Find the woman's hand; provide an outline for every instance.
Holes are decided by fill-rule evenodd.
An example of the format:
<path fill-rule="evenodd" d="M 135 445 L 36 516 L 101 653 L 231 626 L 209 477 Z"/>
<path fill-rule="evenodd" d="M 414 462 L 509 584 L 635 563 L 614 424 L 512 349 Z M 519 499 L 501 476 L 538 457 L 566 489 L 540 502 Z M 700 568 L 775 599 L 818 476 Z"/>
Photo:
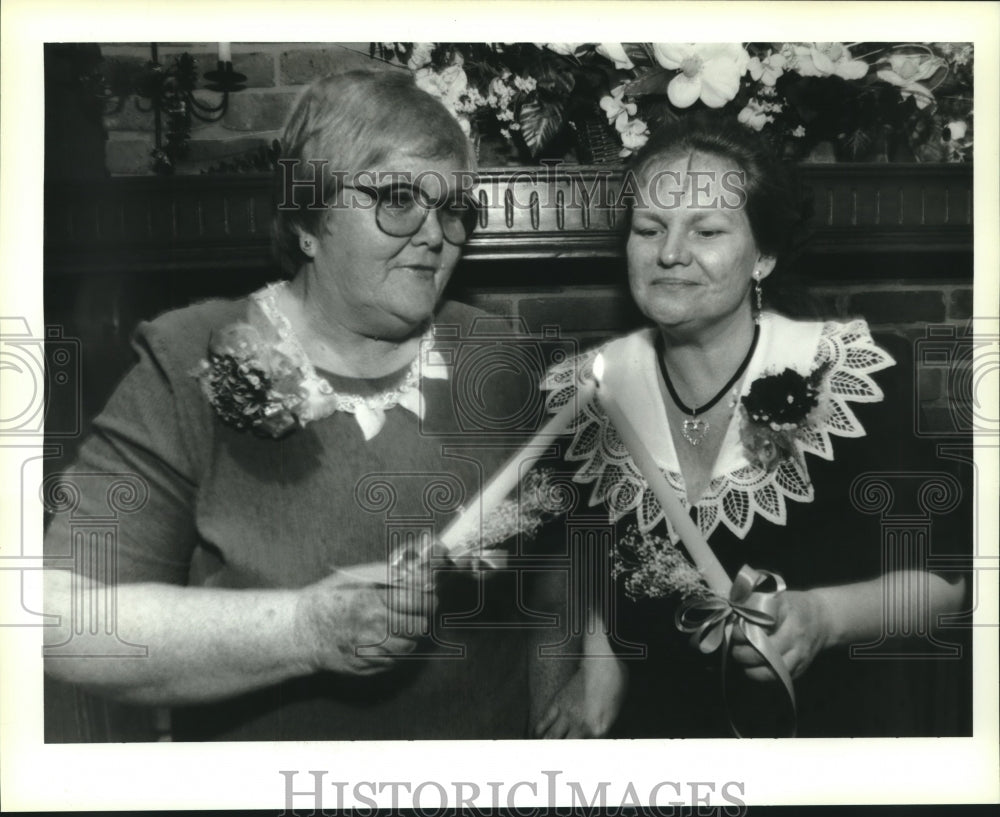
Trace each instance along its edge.
<path fill-rule="evenodd" d="M 387 572 L 385 563 L 347 568 L 303 589 L 296 610 L 296 637 L 312 659 L 313 668 L 357 675 L 368 675 L 385 671 L 393 667 L 400 657 L 412 652 L 421 638 L 429 634 L 436 600 L 432 585 L 426 579 L 425 571 L 396 573 L 397 581 L 391 585 L 384 583 Z"/>
<path fill-rule="evenodd" d="M 583 659 L 579 668 L 556 694 L 533 729 L 533 737 L 551 739 L 600 738 L 607 734 L 617 717 L 625 693 L 627 676 L 625 667 L 619 659 L 612 657 Z"/>
<path fill-rule="evenodd" d="M 804 673 L 819 652 L 831 645 L 831 613 L 822 596 L 814 591 L 786 591 L 777 595 L 776 624 L 769 636 L 770 644 L 783 658 L 791 675 L 794 679 Z M 776 675 L 759 652 L 747 641 L 738 625 L 733 632 L 732 659 L 743 666 L 746 676 L 754 681 L 768 681 L 776 679 Z"/>

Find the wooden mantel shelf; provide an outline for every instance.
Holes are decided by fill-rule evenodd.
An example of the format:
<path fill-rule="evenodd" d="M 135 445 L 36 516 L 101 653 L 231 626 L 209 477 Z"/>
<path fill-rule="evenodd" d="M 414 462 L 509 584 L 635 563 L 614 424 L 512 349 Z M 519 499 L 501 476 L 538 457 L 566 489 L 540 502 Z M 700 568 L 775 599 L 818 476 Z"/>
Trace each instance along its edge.
<path fill-rule="evenodd" d="M 273 211 L 270 174 L 157 177 L 125 177 L 92 182 L 59 182 L 46 184 L 45 223 L 46 274 L 177 268 L 210 270 L 269 266 L 270 223 Z M 803 199 L 813 203 L 813 232 L 809 253 L 972 252 L 972 166 L 966 165 L 829 164 L 799 166 L 796 180 Z M 480 224 L 463 254 L 468 261 L 562 258 L 604 258 L 621 256 L 625 210 L 605 203 L 614 201 L 623 181 L 621 169 L 566 166 L 557 172 L 544 168 L 485 170 L 477 192 L 482 208 Z"/>

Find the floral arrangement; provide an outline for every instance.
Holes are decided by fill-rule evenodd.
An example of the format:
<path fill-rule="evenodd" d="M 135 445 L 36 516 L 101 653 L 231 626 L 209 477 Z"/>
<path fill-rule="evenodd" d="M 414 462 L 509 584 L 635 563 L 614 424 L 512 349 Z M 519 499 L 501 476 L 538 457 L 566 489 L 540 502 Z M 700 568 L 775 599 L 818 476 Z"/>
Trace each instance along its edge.
<path fill-rule="evenodd" d="M 614 578 L 624 577 L 625 594 L 632 600 L 663 597 L 676 594 L 684 599 L 709 598 L 712 594 L 698 571 L 678 548 L 665 538 L 641 533 L 635 525 L 630 525 L 612 556 L 612 574 Z"/>
<path fill-rule="evenodd" d="M 752 382 L 748 393 L 741 399 L 741 441 L 749 461 L 769 472 L 775 470 L 782 461 L 790 459 L 798 463 L 804 473 L 805 467 L 795 441 L 801 431 L 817 421 L 817 413 L 822 411 L 821 404 L 822 383 L 831 364 L 823 363 L 805 376 L 787 367 L 780 373 L 763 376 Z"/>
<path fill-rule="evenodd" d="M 280 438 L 299 425 L 304 425 L 306 398 L 303 387 L 304 373 L 292 360 L 273 345 L 266 343 L 256 328 L 248 323 L 236 322 L 214 332 L 211 336 L 207 358 L 202 360 L 192 374 L 198 379 L 202 391 L 222 421 L 238 430 L 249 430 L 260 436 Z"/>
<path fill-rule="evenodd" d="M 973 46 L 969 43 L 774 43 L 700 44 L 610 43 L 372 43 L 371 55 L 412 70 L 419 85 L 442 99 L 470 134 L 497 133 L 524 159 L 561 158 L 575 149 L 573 135 L 580 122 L 597 118 L 619 149 L 615 158 L 625 157 L 643 145 L 651 128 L 702 107 L 726 110 L 741 123 L 767 135 L 788 160 L 957 162 L 971 159 L 972 128 Z"/>

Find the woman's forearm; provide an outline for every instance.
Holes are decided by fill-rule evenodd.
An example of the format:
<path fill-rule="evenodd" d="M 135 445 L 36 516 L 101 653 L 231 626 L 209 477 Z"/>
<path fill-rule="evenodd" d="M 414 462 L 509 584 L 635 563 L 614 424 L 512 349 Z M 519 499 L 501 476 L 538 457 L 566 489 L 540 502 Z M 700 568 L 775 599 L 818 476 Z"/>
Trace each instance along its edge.
<path fill-rule="evenodd" d="M 296 625 L 297 592 L 292 590 L 239 590 L 181 587 L 155 583 L 119 585 L 114 591 L 115 627 L 119 640 L 149 648 L 146 657 L 104 657 L 87 655 L 86 639 L 94 639 L 94 653 L 106 651 L 93 635 L 73 632 L 71 637 L 82 648 L 69 657 L 46 657 L 46 673 L 124 702 L 152 705 L 174 705 L 215 700 L 265 686 L 312 671 L 309 648 Z M 71 635 L 74 603 L 78 610 L 102 604 L 108 588 L 66 571 L 48 570 L 45 580 L 45 611 L 59 616 L 59 625 L 45 628 L 45 644 L 50 647 L 67 641 Z"/>
<path fill-rule="evenodd" d="M 873 580 L 848 585 L 820 588 L 810 591 L 820 602 L 825 612 L 827 637 L 825 646 L 834 647 L 873 641 L 887 631 L 888 622 L 895 622 L 899 625 L 891 628 L 895 633 L 919 631 L 918 622 L 926 620 L 932 627 L 937 616 L 959 610 L 965 592 L 964 581 L 951 582 L 938 575 L 915 570 L 893 572 Z"/>

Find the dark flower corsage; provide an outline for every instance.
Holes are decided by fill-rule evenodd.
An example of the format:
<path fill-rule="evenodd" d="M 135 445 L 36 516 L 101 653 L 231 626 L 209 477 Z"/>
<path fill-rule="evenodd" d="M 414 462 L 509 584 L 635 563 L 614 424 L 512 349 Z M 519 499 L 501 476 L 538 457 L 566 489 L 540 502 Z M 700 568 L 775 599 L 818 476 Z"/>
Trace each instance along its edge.
<path fill-rule="evenodd" d="M 202 391 L 222 421 L 239 430 L 249 430 L 260 436 L 280 438 L 300 424 L 299 411 L 305 396 L 302 388 L 303 372 L 288 356 L 264 341 L 257 329 L 248 323 L 236 322 L 212 333 L 207 356 L 193 373 L 199 381 Z"/>
<path fill-rule="evenodd" d="M 792 459 L 804 467 L 795 440 L 800 431 L 816 421 L 815 415 L 821 403 L 823 381 L 830 366 L 828 362 L 819 365 L 806 376 L 788 368 L 779 373 L 763 376 L 752 382 L 749 392 L 741 400 L 742 419 L 740 431 L 741 440 L 750 462 L 769 472 L 775 470 L 784 459 Z"/>

